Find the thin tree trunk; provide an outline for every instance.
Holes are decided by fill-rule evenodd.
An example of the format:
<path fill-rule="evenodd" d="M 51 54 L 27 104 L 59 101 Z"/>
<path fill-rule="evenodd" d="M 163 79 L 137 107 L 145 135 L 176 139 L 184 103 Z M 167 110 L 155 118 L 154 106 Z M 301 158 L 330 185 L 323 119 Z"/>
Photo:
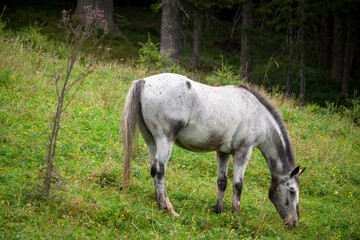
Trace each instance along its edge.
<path fill-rule="evenodd" d="M 191 64 L 195 69 L 200 55 L 201 45 L 201 39 L 202 21 L 202 15 L 198 10 L 194 10 L 194 17 L 193 36 L 193 49 L 191 61 Z"/>
<path fill-rule="evenodd" d="M 332 49 L 333 47 L 332 66 L 331 77 L 338 80 L 342 80 L 343 74 L 344 53 L 344 44 L 345 40 L 344 35 L 344 29 L 343 21 L 340 17 L 336 16 L 334 18 L 333 43 Z"/>
<path fill-rule="evenodd" d="M 251 30 L 253 26 L 253 0 L 247 0 L 244 5 L 243 7 L 244 11 L 242 17 L 242 28 L 243 28 L 241 40 L 241 46 L 240 67 L 240 78 L 245 80 L 243 81 L 247 82 L 250 82 L 251 65 L 250 48 L 251 39 L 250 36 L 250 31 L 248 30 Z"/>
<path fill-rule="evenodd" d="M 166 58 L 171 60 L 175 64 L 180 62 L 181 50 L 181 13 L 179 7 L 178 8 L 179 1 L 173 0 L 163 0 L 162 5 L 162 15 L 161 32 L 160 55 Z"/>
<path fill-rule="evenodd" d="M 293 79 L 293 55 L 294 51 L 293 36 L 293 30 L 292 26 L 290 26 L 288 27 L 287 36 L 287 40 L 289 51 L 289 65 L 286 72 L 286 91 L 285 96 L 286 98 L 290 98 L 291 94 L 291 90 Z M 292 17 L 290 13 L 290 15 L 290 20 Z"/>
<path fill-rule="evenodd" d="M 324 14 L 321 19 L 320 32 L 319 46 L 318 55 L 318 66 L 325 69 L 329 67 L 329 58 L 330 42 L 331 36 L 330 23 L 330 19 L 328 15 Z"/>
<path fill-rule="evenodd" d="M 299 30 L 299 41 L 301 50 L 300 57 L 300 71 L 299 69 L 300 77 L 300 94 L 299 99 L 300 97 L 300 103 L 301 107 L 303 107 L 305 103 L 305 94 L 306 82 L 304 70 L 304 57 L 305 59 L 304 52 L 304 39 L 303 26 L 304 18 L 303 20 L 304 8 L 304 0 L 302 0 L 300 3 L 300 13 L 302 14 L 301 17 L 301 24 Z"/>
<path fill-rule="evenodd" d="M 291 90 L 293 79 L 293 73 L 291 68 L 290 66 L 287 70 L 286 75 L 286 91 L 285 96 L 286 98 L 290 98 L 291 94 Z"/>
<path fill-rule="evenodd" d="M 300 105 L 303 107 L 305 103 L 305 92 L 306 82 L 304 70 L 303 65 L 304 67 L 304 51 L 302 51 L 301 56 L 301 60 L 300 62 L 301 66 L 300 71 L 300 97 L 299 95 L 300 101 Z"/>
<path fill-rule="evenodd" d="M 347 20 L 346 35 L 345 51 L 344 58 L 344 64 L 342 82 L 342 91 L 341 89 L 342 94 L 346 96 L 348 95 L 349 87 L 349 81 L 352 59 L 352 43 L 351 24 L 351 20 L 349 19 Z"/>
<path fill-rule="evenodd" d="M 92 0 L 77 0 L 76 6 L 74 14 L 76 16 L 84 22 L 83 20 L 85 17 L 85 12 L 84 7 L 90 5 L 92 5 Z"/>

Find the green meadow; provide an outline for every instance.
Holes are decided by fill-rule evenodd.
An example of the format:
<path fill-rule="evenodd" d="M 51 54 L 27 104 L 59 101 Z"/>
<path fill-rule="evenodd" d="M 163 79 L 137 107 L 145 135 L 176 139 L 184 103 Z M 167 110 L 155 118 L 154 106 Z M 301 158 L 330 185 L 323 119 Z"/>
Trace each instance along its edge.
<path fill-rule="evenodd" d="M 51 120 L 56 109 L 56 97 L 55 84 L 51 75 L 53 66 L 52 49 L 56 50 L 55 60 L 60 63 L 66 61 L 63 46 L 49 40 L 32 26 L 17 32 L 7 32 L 0 28 L 0 235 L 0 239 L 360 239 L 360 127 L 344 113 L 344 109 L 331 102 L 326 108 L 311 103 L 301 109 L 295 99 L 285 99 L 280 92 L 273 91 L 272 97 L 281 110 L 294 145 L 297 164 L 307 168 L 301 178 L 300 203 L 300 223 L 294 231 L 284 228 L 281 218 L 267 196 L 270 185 L 270 174 L 264 158 L 258 150 L 254 150 L 245 175 L 240 214 L 231 214 L 232 178 L 232 165 L 230 161 L 229 181 L 224 203 L 226 213 L 214 214 L 217 190 L 215 153 L 194 153 L 175 147 L 169 162 L 165 178 L 168 195 L 179 217 L 173 217 L 157 208 L 153 183 L 151 176 L 146 144 L 140 137 L 132 163 L 131 186 L 128 193 L 122 193 L 122 169 L 123 159 L 122 144 L 118 134 L 123 102 L 132 81 L 153 74 L 146 65 L 130 61 L 100 60 L 95 72 L 89 75 L 64 114 L 57 144 L 56 173 L 50 196 L 47 200 L 38 197 L 42 182 L 39 178 L 43 171 Z M 81 73 L 91 56 L 83 55 L 74 67 L 74 74 Z M 203 82 L 221 83 L 221 77 L 214 73 L 202 73 Z M 181 69 L 182 74 L 191 74 Z"/>

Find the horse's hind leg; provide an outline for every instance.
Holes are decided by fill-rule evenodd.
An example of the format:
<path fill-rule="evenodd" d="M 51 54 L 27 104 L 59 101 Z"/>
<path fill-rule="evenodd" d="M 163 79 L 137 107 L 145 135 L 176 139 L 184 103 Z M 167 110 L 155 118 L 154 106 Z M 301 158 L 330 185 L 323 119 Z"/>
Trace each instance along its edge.
<path fill-rule="evenodd" d="M 154 160 L 151 167 L 151 176 L 153 177 L 154 181 L 156 195 L 159 208 L 165 210 L 169 212 L 175 216 L 179 216 L 174 210 L 172 205 L 167 195 L 164 182 L 164 177 L 166 169 L 166 165 L 170 157 L 173 145 L 174 144 L 165 137 L 160 139 L 156 139 L 156 152 Z"/>
<path fill-rule="evenodd" d="M 250 159 L 252 151 L 253 148 L 249 147 L 241 147 L 234 152 L 233 158 L 233 197 L 232 208 L 232 212 L 237 213 L 239 212 L 240 204 L 240 200 L 242 191 L 244 175 L 247 164 L 249 159 Z"/>
<path fill-rule="evenodd" d="M 227 185 L 227 178 L 229 159 L 229 155 L 224 154 L 220 152 L 217 152 L 217 167 L 218 171 L 217 184 L 218 188 L 217 201 L 215 212 L 217 213 L 224 212 L 223 203 L 224 193 L 226 189 Z"/>
<path fill-rule="evenodd" d="M 140 121 L 139 123 L 139 127 L 141 135 L 145 141 L 147 145 L 150 161 L 151 166 L 154 161 L 156 152 L 156 145 L 155 140 L 153 136 L 146 126 L 143 121 Z"/>

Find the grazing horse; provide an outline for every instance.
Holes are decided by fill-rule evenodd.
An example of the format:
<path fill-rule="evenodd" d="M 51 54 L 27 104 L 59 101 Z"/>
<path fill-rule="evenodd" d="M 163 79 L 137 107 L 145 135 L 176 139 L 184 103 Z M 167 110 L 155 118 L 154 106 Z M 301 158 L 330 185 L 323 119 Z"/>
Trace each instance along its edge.
<path fill-rule="evenodd" d="M 224 193 L 227 186 L 227 179 L 229 156 L 233 155 L 233 188 L 232 209 L 235 213 L 239 212 L 244 173 L 252 152 L 255 147 L 259 148 L 265 158 L 271 174 L 271 185 L 269 191 L 269 197 L 287 226 L 294 229 L 299 221 L 299 188 L 300 184 L 299 175 L 306 169 L 300 170 L 299 166 L 295 168 L 295 158 L 292 143 L 282 118 L 274 106 L 270 104 L 265 94 L 252 88 L 244 86 L 231 86 L 213 87 L 198 83 L 180 75 L 167 73 L 163 73 L 134 81 L 127 95 L 121 119 L 121 131 L 123 136 L 124 152 L 124 188 L 128 189 L 130 178 L 130 165 L 134 135 L 138 127 L 143 138 L 147 144 L 151 163 L 151 173 L 154 183 L 158 206 L 177 216 L 169 199 L 164 184 L 164 177 L 168 161 L 174 144 L 191 151 L 198 152 L 217 151 L 217 183 L 218 189 L 216 209 L 217 213 L 224 211 L 223 203 Z"/>

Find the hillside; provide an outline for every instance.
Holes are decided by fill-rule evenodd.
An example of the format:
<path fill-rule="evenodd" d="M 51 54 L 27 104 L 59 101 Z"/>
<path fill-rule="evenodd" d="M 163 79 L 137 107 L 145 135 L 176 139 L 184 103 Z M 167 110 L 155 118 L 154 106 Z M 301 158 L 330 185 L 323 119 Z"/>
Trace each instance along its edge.
<path fill-rule="evenodd" d="M 215 153 L 192 153 L 175 147 L 167 168 L 166 181 L 169 197 L 180 217 L 175 218 L 157 209 L 147 152 L 147 147 L 141 138 L 132 168 L 132 184 L 128 195 L 121 192 L 122 170 L 122 144 L 119 140 L 118 133 L 123 101 L 132 80 L 151 75 L 147 66 L 102 60 L 93 74 L 89 75 L 74 100 L 69 106 L 62 121 L 57 151 L 57 183 L 54 183 L 50 198 L 46 201 L 40 199 L 37 194 L 42 183 L 38 180 L 43 164 L 51 119 L 55 110 L 56 94 L 51 76 L 53 67 L 51 53 L 53 48 L 59 51 L 55 61 L 64 62 L 64 49 L 55 46 L 38 32 L 29 29 L 14 33 L 0 32 L 0 229 L 0 238 L 7 239 L 214 239 L 360 239 L 359 215 L 360 183 L 360 128 L 338 112 L 339 108 L 332 107 L 324 108 L 312 104 L 300 109 L 295 100 L 285 100 L 281 93 L 274 93 L 273 98 L 277 101 L 293 141 L 297 158 L 297 164 L 307 168 L 301 179 L 300 206 L 300 225 L 293 231 L 284 228 L 281 219 L 267 196 L 270 180 L 270 174 L 264 159 L 258 150 L 254 151 L 246 172 L 239 216 L 231 213 L 232 180 L 229 185 L 225 198 L 226 213 L 218 215 L 214 213 L 216 198 L 216 166 Z M 88 56 L 84 55 L 75 65 L 74 72 L 79 73 L 85 67 Z M 209 83 L 217 83 L 216 76 L 212 73 L 205 77 Z M 232 179 L 232 167 L 230 162 L 229 179 Z M 37 38 L 39 42 L 34 42 L 34 32 Z"/>

